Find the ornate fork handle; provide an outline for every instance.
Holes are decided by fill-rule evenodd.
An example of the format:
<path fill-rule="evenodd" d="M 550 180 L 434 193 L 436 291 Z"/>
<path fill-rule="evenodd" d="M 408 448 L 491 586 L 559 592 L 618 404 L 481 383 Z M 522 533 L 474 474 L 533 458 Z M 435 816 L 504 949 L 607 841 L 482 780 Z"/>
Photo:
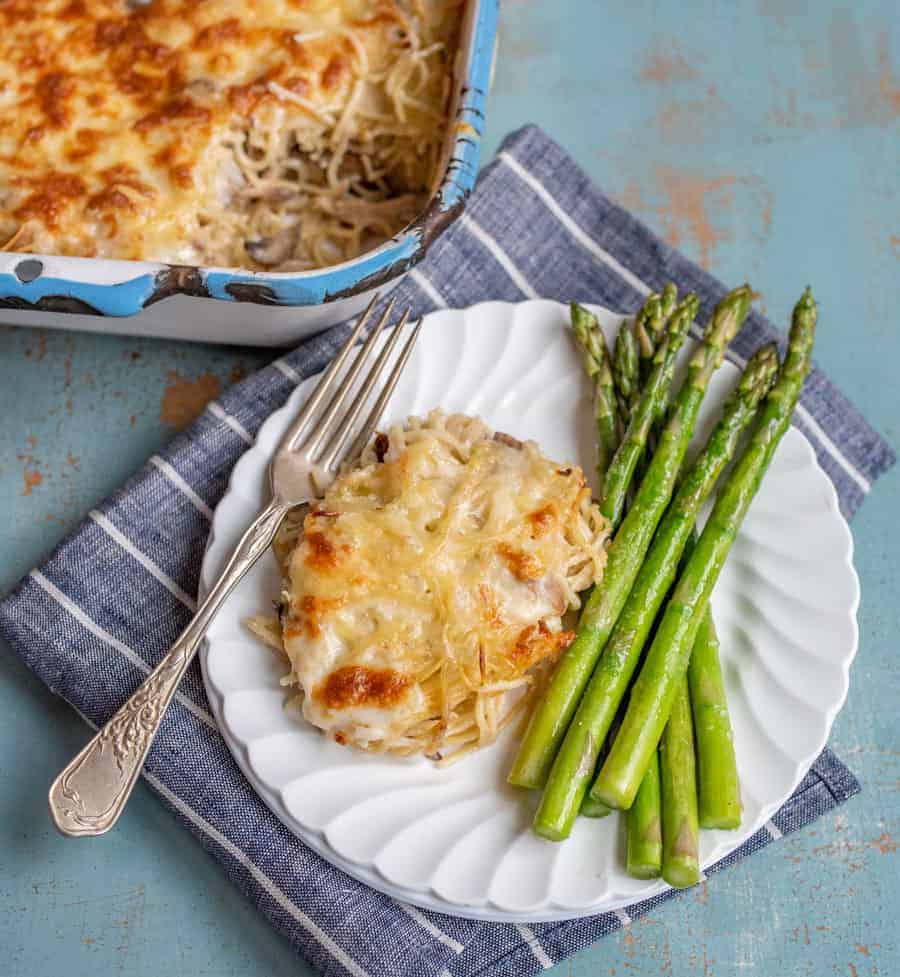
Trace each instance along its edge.
<path fill-rule="evenodd" d="M 50 787 L 49 798 L 51 815 L 59 831 L 71 836 L 100 835 L 114 826 L 130 795 L 167 708 L 206 631 L 225 598 L 270 545 L 290 506 L 272 502 L 252 523 L 236 546 L 225 568 L 194 616 L 167 654 L 132 696 L 60 774 Z"/>

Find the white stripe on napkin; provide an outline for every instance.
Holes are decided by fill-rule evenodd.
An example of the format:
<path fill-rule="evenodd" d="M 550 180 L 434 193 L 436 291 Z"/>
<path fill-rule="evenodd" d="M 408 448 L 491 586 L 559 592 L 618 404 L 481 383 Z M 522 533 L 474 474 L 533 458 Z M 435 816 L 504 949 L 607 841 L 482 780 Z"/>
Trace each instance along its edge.
<path fill-rule="evenodd" d="M 290 380 L 296 384 L 300 383 L 302 379 L 301 375 L 288 364 L 284 361 L 280 359 L 275 359 L 272 364 Z"/>
<path fill-rule="evenodd" d="M 463 944 L 441 930 L 435 925 L 418 909 L 408 904 L 397 901 L 397 906 L 427 932 L 440 942 L 458 954 L 462 953 L 464 949 Z"/>
<path fill-rule="evenodd" d="M 496 240 L 487 232 L 470 216 L 464 213 L 459 219 L 458 223 L 468 229 L 471 234 L 490 252 L 519 290 L 529 298 L 534 299 L 539 297 L 532 287 Z"/>
<path fill-rule="evenodd" d="M 121 654 L 144 674 L 149 674 L 151 670 L 150 666 L 132 649 L 117 639 L 95 622 L 38 570 L 31 570 L 30 576 L 43 590 L 86 629 Z M 193 702 L 182 693 L 176 691 L 175 698 L 189 711 L 217 733 L 218 727 L 211 715 Z"/>
<path fill-rule="evenodd" d="M 254 439 L 240 423 L 240 422 L 225 412 L 223 408 L 215 401 L 211 401 L 207 406 L 208 411 L 232 429 L 236 433 L 249 445 L 254 445 Z"/>
<path fill-rule="evenodd" d="M 551 212 L 579 243 L 615 271 L 630 285 L 645 294 L 649 293 L 649 287 L 632 272 L 623 266 L 568 217 L 557 202 L 536 177 L 505 152 L 498 155 L 545 203 Z M 851 463 L 802 404 L 797 404 L 797 411 L 823 449 L 834 459 L 857 484 L 864 494 L 868 494 L 872 485 Z M 490 239 L 494 246 L 491 250 L 512 279 L 528 297 L 536 297 L 534 290 L 495 241 Z M 478 228 L 485 237 L 489 236 Z"/>
<path fill-rule="evenodd" d="M 814 417 L 802 404 L 798 402 L 797 412 L 801 419 L 811 430 L 815 437 L 835 460 L 856 483 L 864 494 L 869 494 L 872 485 L 850 462 L 841 452 L 839 448 L 825 432 Z"/>
<path fill-rule="evenodd" d="M 166 478 L 188 498 L 201 514 L 211 521 L 213 515 L 213 511 L 169 462 L 157 455 L 153 455 L 149 460 Z"/>
<path fill-rule="evenodd" d="M 783 834 L 779 828 L 774 823 L 772 820 L 768 820 L 764 826 L 767 832 L 774 841 L 782 838 Z"/>
<path fill-rule="evenodd" d="M 623 909 L 618 909 L 613 911 L 620 923 L 624 928 L 632 924 L 632 920 L 628 913 Z"/>
<path fill-rule="evenodd" d="M 553 962 L 540 943 L 534 932 L 527 926 L 523 924 L 517 924 L 516 928 L 536 959 L 544 970 L 553 966 Z"/>
<path fill-rule="evenodd" d="M 542 199 L 547 207 L 556 218 L 581 245 L 643 295 L 647 295 L 651 291 L 649 287 L 592 239 L 560 206 L 545 187 L 513 157 L 505 150 L 497 156 L 524 182 Z"/>
<path fill-rule="evenodd" d="M 438 308 L 444 309 L 448 308 L 447 304 L 443 297 L 434 285 L 419 269 L 414 268 L 409 271 L 409 276 L 416 284 L 431 300 Z"/>
<path fill-rule="evenodd" d="M 809 427 L 815 439 L 819 440 L 825 449 L 847 474 L 859 487 L 864 494 L 869 494 L 872 484 L 859 472 L 852 465 L 841 452 L 838 447 L 820 426 L 814 417 L 802 403 L 798 402 L 795 408 L 795 412 L 800 420 Z M 747 360 L 732 350 L 728 350 L 728 358 L 742 369 L 746 367 Z"/>
<path fill-rule="evenodd" d="M 138 562 L 174 596 L 192 611 L 196 611 L 196 601 L 140 550 L 112 523 L 101 513 L 96 510 L 91 510 L 88 515 L 103 531 Z"/>

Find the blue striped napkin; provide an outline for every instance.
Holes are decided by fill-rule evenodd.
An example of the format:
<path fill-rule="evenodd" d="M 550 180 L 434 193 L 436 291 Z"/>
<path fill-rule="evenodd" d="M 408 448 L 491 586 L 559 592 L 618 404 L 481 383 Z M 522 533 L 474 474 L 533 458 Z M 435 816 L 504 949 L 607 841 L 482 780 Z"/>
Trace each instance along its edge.
<path fill-rule="evenodd" d="M 186 431 L 91 516 L 0 604 L 0 631 L 31 669 L 94 725 L 103 724 L 165 652 L 190 617 L 210 519 L 232 468 L 268 414 L 283 403 L 298 380 L 322 369 L 347 334 L 344 326 L 312 340 L 227 391 Z M 303 845 L 271 814 L 242 777 L 215 726 L 196 665 L 189 673 L 150 754 L 144 776 L 177 820 L 190 830 L 267 918 L 321 973 L 379 977 L 468 977 L 497 974 L 531 975 L 627 924 L 674 894 L 669 893 L 620 911 L 573 921 L 526 926 L 468 921 L 421 911 L 373 891 L 336 870 Z M 564 152 L 539 130 L 528 127 L 510 136 L 482 176 L 464 217 L 434 245 L 428 257 L 399 287 L 398 300 L 420 314 L 440 306 L 461 307 L 484 299 L 573 298 L 634 311 L 644 294 L 671 279 L 701 295 L 704 315 L 725 292 L 724 286 L 673 250 L 629 214 L 606 198 Z M 895 460 L 890 449 L 823 375 L 811 374 L 796 419 L 837 488 L 844 513 L 852 515 L 878 476 Z M 710 871 L 716 872 L 837 806 L 860 788 L 850 771 L 826 749 L 793 796 L 762 831 Z M 738 358 L 776 333 L 756 312 L 734 345 Z"/>

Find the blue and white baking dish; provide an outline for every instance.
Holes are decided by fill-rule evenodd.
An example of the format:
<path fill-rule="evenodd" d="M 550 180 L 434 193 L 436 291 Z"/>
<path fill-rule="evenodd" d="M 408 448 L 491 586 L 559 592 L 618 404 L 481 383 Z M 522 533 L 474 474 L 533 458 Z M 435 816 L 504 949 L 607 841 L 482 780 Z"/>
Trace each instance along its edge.
<path fill-rule="evenodd" d="M 144 262 L 0 252 L 0 324 L 62 328 L 212 342 L 271 346 L 286 345 L 341 321 L 361 310 L 376 290 L 388 291 L 423 257 L 432 241 L 459 216 L 475 181 L 497 30 L 498 0 L 468 0 L 462 27 L 443 174 L 438 190 L 422 216 L 383 245 L 348 262 L 308 272 L 271 273 Z"/>

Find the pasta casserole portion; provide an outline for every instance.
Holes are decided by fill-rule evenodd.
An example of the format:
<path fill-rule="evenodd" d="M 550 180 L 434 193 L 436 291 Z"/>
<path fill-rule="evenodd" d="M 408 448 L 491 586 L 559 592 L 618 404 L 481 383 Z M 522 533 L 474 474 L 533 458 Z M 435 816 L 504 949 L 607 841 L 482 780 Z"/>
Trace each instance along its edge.
<path fill-rule="evenodd" d="M 436 182 L 445 135 L 463 0 L 155 0 L 144 3 L 115 0 L 3 0 L 0 4 L 0 250 L 290 271 L 323 266 L 349 259 L 392 236 L 422 211 Z"/>
<path fill-rule="evenodd" d="M 575 636 L 562 623 L 567 611 L 579 608 L 579 593 L 601 579 L 609 526 L 593 503 L 582 470 L 547 460 L 535 444 L 493 433 L 478 419 L 434 411 L 425 420 L 413 418 L 376 438 L 357 465 L 341 474 L 302 520 L 280 543 L 284 582 L 278 622 L 254 621 L 253 628 L 287 653 L 291 670 L 286 681 L 299 687 L 304 717 L 339 741 L 370 750 L 448 758 L 492 741 L 525 701 L 543 666 L 553 662 Z"/>

